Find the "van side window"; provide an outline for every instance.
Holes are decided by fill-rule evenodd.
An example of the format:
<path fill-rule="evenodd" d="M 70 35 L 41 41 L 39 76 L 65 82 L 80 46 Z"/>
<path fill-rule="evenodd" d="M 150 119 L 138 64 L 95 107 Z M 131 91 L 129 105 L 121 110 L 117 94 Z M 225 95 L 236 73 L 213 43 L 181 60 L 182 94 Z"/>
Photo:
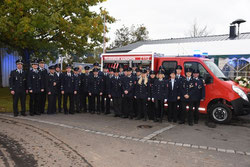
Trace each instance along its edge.
<path fill-rule="evenodd" d="M 204 79 L 208 77 L 209 76 L 211 77 L 209 73 L 207 71 L 200 63 L 196 62 L 185 62 L 184 65 L 185 72 L 187 68 L 192 68 L 193 70 L 197 70 L 197 68 L 200 72 L 200 77 Z"/>
<path fill-rule="evenodd" d="M 163 67 L 165 71 L 165 74 L 168 78 L 170 74 L 171 69 L 172 70 L 175 70 L 177 66 L 177 62 L 175 61 L 164 61 L 162 64 Z"/>

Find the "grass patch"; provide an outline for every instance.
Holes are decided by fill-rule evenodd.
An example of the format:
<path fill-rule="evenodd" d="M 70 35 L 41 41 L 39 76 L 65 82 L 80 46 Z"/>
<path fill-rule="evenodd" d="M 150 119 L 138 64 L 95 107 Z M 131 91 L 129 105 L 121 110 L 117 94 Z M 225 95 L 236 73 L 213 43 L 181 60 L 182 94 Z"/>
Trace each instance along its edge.
<path fill-rule="evenodd" d="M 13 97 L 10 93 L 10 92 L 9 88 L 0 88 L 0 112 L 13 112 Z M 26 95 L 26 111 L 27 111 L 29 107 L 28 108 L 29 104 L 29 97 L 30 96 Z M 20 113 L 21 109 L 21 103 L 19 99 L 18 106 L 18 110 Z"/>

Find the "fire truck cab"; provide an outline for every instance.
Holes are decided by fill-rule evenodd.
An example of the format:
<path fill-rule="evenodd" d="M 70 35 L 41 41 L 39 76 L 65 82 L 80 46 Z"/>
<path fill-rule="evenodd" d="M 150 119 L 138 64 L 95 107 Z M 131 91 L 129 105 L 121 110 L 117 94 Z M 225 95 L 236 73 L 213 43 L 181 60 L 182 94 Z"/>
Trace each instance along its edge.
<path fill-rule="evenodd" d="M 231 120 L 232 116 L 236 116 L 245 115 L 250 113 L 250 89 L 245 88 L 240 86 L 235 82 L 227 78 L 222 72 L 217 65 L 213 63 L 210 59 L 201 57 L 178 57 L 180 56 L 171 57 L 165 56 L 161 54 L 151 53 L 113 53 L 109 54 L 102 54 L 101 59 L 101 70 L 104 64 L 106 64 L 111 67 L 116 68 L 120 64 L 124 64 L 131 67 L 132 63 L 138 63 L 149 67 L 153 70 L 157 72 L 161 65 L 165 70 L 167 77 L 170 71 L 176 68 L 177 64 L 183 66 L 182 75 L 185 76 L 185 71 L 187 68 L 198 69 L 200 72 L 200 77 L 204 79 L 205 83 L 206 96 L 204 101 L 201 101 L 199 111 L 204 114 L 209 114 L 212 120 L 218 123 L 226 123 Z"/>

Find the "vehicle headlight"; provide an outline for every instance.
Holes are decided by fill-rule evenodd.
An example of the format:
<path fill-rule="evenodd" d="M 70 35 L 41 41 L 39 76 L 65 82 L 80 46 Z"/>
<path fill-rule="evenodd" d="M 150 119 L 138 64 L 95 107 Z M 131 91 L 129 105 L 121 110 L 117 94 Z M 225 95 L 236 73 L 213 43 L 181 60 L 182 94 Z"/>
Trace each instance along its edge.
<path fill-rule="evenodd" d="M 242 90 L 238 87 L 234 85 L 233 84 L 232 88 L 240 97 L 247 101 L 249 101 L 247 96 L 244 92 L 243 90 Z"/>

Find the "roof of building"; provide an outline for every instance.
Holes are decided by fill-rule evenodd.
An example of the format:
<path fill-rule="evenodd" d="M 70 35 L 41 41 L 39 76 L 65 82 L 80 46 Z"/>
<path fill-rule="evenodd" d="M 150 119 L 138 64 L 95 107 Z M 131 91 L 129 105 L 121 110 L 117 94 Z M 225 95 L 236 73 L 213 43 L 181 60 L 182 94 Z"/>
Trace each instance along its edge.
<path fill-rule="evenodd" d="M 175 44 L 182 43 L 201 42 L 221 41 L 232 40 L 250 39 L 250 32 L 246 32 L 248 33 L 242 33 L 237 37 L 233 39 L 231 39 L 229 38 L 229 34 L 219 35 L 204 36 L 198 37 L 194 37 L 176 38 L 163 39 L 155 40 L 151 40 L 141 41 L 127 45 L 122 47 L 107 51 L 109 53 L 125 52 L 129 52 L 143 45 L 147 45 L 162 44 L 166 44 L 177 43 Z"/>

